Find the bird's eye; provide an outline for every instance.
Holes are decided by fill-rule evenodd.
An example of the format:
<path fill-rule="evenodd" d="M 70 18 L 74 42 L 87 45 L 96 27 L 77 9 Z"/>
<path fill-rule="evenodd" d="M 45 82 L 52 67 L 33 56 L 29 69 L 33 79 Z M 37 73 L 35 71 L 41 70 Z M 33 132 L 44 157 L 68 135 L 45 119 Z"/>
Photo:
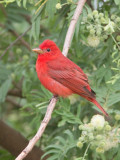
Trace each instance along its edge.
<path fill-rule="evenodd" d="M 47 51 L 50 52 L 50 49 L 48 47 Z"/>

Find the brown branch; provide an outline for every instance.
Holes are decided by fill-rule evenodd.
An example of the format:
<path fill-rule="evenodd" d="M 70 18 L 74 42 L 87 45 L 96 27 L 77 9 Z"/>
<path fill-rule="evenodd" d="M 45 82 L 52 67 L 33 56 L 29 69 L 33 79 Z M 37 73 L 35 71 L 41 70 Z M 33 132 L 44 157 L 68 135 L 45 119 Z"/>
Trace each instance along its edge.
<path fill-rule="evenodd" d="M 8 95 L 14 96 L 22 98 L 24 98 L 22 95 L 22 91 L 17 89 L 12 89 L 8 91 Z"/>
<path fill-rule="evenodd" d="M 91 0 L 87 0 L 87 2 L 86 2 L 90 7 L 92 10 L 94 9 L 92 5 Z"/>
<path fill-rule="evenodd" d="M 13 45 L 19 41 L 31 28 L 31 26 L 22 34 L 13 42 L 8 46 L 0 57 L 0 60 L 2 58 L 11 47 L 13 47 Z"/>
<path fill-rule="evenodd" d="M 20 40 L 25 47 L 30 51 L 31 51 L 30 45 L 22 38 Z M 8 30 L 11 32 L 13 32 L 11 33 L 17 37 L 19 37 L 19 34 L 13 30 Z"/>
<path fill-rule="evenodd" d="M 23 14 L 21 14 L 31 26 L 32 23 L 31 20 L 31 16 Z"/>
<path fill-rule="evenodd" d="M 31 51 L 31 49 L 29 45 L 25 40 L 21 38 L 20 40 L 25 47 L 30 51 Z M 1 4 L 0 3 L 0 7 L 4 15 L 7 17 L 7 14 L 5 10 L 3 5 Z M 8 29 L 8 31 L 9 31 L 14 35 L 17 37 L 19 37 L 19 34 L 13 30 L 12 29 Z M 22 14 L 26 19 L 27 20 L 29 24 L 31 24 L 31 20 L 30 22 L 31 17 L 27 15 Z M 6 26 L 2 24 L 0 24 L 0 27 L 5 28 L 6 28 Z"/>
<path fill-rule="evenodd" d="M 31 49 L 28 43 L 22 38 L 20 39 L 19 39 L 26 48 L 30 51 L 31 51 Z M 19 37 L 20 37 L 18 33 L 13 30 L 9 29 L 8 31 L 10 31 L 14 36 Z M 5 25 L 1 24 L 0 23 L 0 27 L 5 28 Z"/>
<path fill-rule="evenodd" d="M 28 143 L 28 139 L 27 141 L 21 134 L 10 127 L 1 120 L 0 121 L 0 145 L 7 150 L 14 156 L 17 156 L 21 151 Z M 25 159 L 26 160 L 40 160 L 40 157 L 44 154 L 42 150 L 35 146 L 32 151 L 32 152 L 27 155 Z M 46 159 L 45 157 L 44 160 Z"/>
<path fill-rule="evenodd" d="M 24 76 L 22 76 L 19 82 L 16 83 L 14 80 L 12 82 L 13 84 L 18 90 L 22 90 L 22 86 L 24 78 Z M 21 91 L 21 92 L 22 92 L 23 91 Z"/>
<path fill-rule="evenodd" d="M 4 29 L 5 27 L 5 25 L 0 23 L 0 27 Z"/>
<path fill-rule="evenodd" d="M 6 102 L 8 102 L 12 104 L 14 106 L 20 108 L 22 107 L 20 104 L 13 100 L 14 99 L 7 96 L 6 98 Z"/>
<path fill-rule="evenodd" d="M 7 17 L 7 14 L 3 5 L 4 4 L 0 4 L 0 6 L 1 10 L 6 17 Z"/>
<path fill-rule="evenodd" d="M 20 160 L 24 159 L 27 155 L 32 149 L 38 140 L 39 140 L 43 133 L 49 121 L 50 121 L 53 110 L 57 101 L 57 97 L 53 97 L 51 100 L 51 101 L 47 108 L 47 111 L 43 120 L 35 136 L 30 140 L 28 145 L 27 146 L 18 156 L 15 160 Z M 73 34 L 75 29 L 75 25 L 77 22 L 80 15 L 82 11 L 82 9 L 86 1 L 87 0 L 79 0 L 74 14 L 73 16 L 69 27 L 68 30 L 64 44 L 63 50 L 63 54 L 67 56 L 68 50 L 69 49 Z"/>

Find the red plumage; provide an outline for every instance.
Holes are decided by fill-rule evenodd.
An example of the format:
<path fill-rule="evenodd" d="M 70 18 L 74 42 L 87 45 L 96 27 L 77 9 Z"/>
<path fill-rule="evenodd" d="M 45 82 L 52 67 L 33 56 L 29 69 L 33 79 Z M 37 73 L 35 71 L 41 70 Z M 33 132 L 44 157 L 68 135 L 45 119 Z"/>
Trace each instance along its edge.
<path fill-rule="evenodd" d="M 54 42 L 50 40 L 45 40 L 39 47 L 39 49 L 34 49 L 32 50 L 38 53 L 37 63 L 36 61 L 36 70 L 38 77 L 40 81 L 44 86 L 46 88 L 55 95 L 61 96 L 64 97 L 68 96 L 74 93 L 74 94 L 78 94 L 88 100 L 95 104 L 107 117 L 108 115 L 98 102 L 96 101 L 95 92 L 90 88 L 87 76 L 86 75 L 79 66 L 78 66 L 62 54 L 60 50 Z"/>

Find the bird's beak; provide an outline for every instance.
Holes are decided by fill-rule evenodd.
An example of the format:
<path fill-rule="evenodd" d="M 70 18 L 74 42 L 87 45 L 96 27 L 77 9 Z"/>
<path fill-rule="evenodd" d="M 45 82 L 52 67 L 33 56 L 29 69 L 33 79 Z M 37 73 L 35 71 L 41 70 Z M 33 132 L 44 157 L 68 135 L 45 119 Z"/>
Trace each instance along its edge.
<path fill-rule="evenodd" d="M 31 50 L 37 53 L 37 54 L 41 54 L 45 52 L 41 49 L 39 48 L 35 48 Z"/>

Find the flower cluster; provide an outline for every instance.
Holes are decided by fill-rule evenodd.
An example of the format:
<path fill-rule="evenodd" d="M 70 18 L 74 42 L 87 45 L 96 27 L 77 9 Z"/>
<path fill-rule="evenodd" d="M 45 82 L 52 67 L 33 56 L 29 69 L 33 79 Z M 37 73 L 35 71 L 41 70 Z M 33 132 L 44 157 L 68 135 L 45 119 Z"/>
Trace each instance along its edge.
<path fill-rule="evenodd" d="M 103 13 L 98 13 L 97 9 L 96 11 L 95 9 L 92 13 L 87 15 L 88 16 L 83 19 L 83 22 L 86 26 L 86 28 L 89 33 L 88 40 L 88 44 L 93 47 L 95 47 L 100 43 L 98 42 L 103 41 L 107 39 L 109 35 L 113 34 L 115 31 L 119 30 L 120 22 L 120 17 L 119 17 L 115 15 L 111 15 L 111 17 L 108 17 L 108 15 L 104 15 Z M 119 37 L 117 37 L 117 40 L 119 40 Z M 97 40 L 97 44 L 96 42 Z M 95 41 L 95 45 L 94 43 Z"/>
<path fill-rule="evenodd" d="M 120 119 L 120 114 L 116 114 L 115 117 L 115 118 L 118 122 Z"/>
<path fill-rule="evenodd" d="M 56 9 L 61 9 L 62 7 L 61 3 L 57 3 L 56 5 Z"/>
<path fill-rule="evenodd" d="M 73 1 L 71 0 L 67 0 L 67 3 L 61 4 L 62 3 L 57 3 L 56 5 L 56 9 L 58 9 L 58 10 L 62 8 L 62 6 L 73 3 Z"/>
<path fill-rule="evenodd" d="M 112 129 L 110 125 L 109 125 L 107 121 L 105 121 L 104 117 L 100 115 L 96 115 L 94 116 L 93 116 L 90 122 L 90 123 L 81 125 L 80 124 L 79 129 L 82 130 L 82 133 L 77 143 L 77 146 L 80 148 L 82 148 L 85 142 L 86 143 L 90 143 L 90 147 L 92 150 L 96 150 L 97 153 L 103 153 L 108 150 L 114 147 L 117 147 L 120 142 L 119 134 L 120 130 L 120 128 L 116 130 L 117 129 Z"/>

